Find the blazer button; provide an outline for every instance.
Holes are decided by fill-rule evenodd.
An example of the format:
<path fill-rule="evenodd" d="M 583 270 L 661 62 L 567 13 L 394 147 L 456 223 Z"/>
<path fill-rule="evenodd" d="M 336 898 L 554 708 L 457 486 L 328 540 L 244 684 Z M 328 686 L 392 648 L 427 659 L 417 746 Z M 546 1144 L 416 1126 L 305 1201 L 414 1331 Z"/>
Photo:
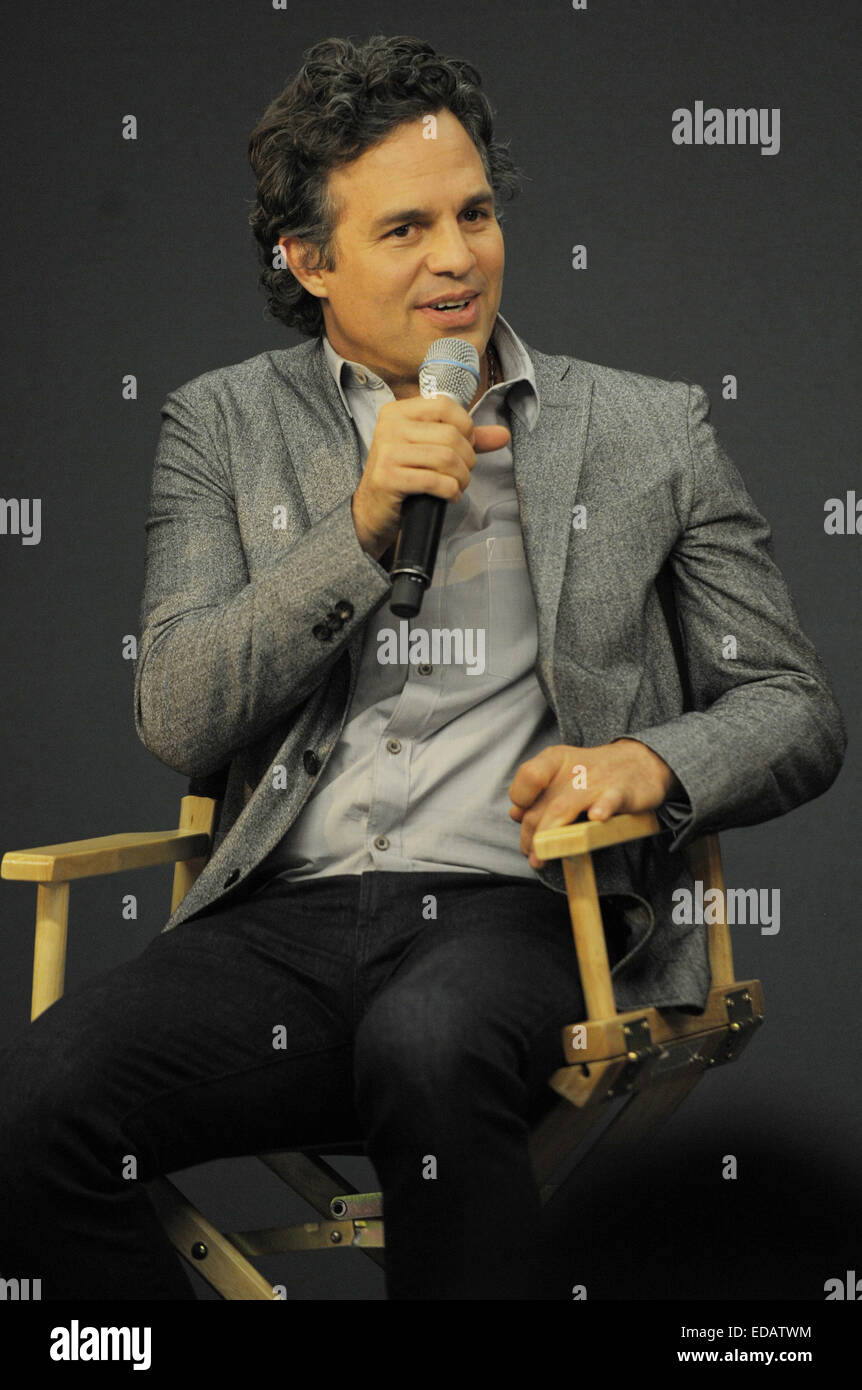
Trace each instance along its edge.
<path fill-rule="evenodd" d="M 325 642 L 330 640 L 333 634 L 332 630 L 328 623 L 318 623 L 312 629 L 312 634 L 320 640 Z"/>
<path fill-rule="evenodd" d="M 335 611 L 332 611 L 327 614 L 327 621 L 332 632 L 336 632 L 340 630 L 343 625 L 343 620 L 339 612 Z"/>
<path fill-rule="evenodd" d="M 303 758 L 303 762 L 305 770 L 310 776 L 314 776 L 319 772 L 321 764 L 319 757 L 314 750 L 309 749 L 304 751 Z"/>
<path fill-rule="evenodd" d="M 347 621 L 353 616 L 354 610 L 352 604 L 346 600 L 339 600 L 336 605 L 336 612 L 343 621 Z"/>
<path fill-rule="evenodd" d="M 226 889 L 236 882 L 240 875 L 240 870 L 237 868 L 233 868 L 230 872 L 224 882 L 223 887 Z"/>

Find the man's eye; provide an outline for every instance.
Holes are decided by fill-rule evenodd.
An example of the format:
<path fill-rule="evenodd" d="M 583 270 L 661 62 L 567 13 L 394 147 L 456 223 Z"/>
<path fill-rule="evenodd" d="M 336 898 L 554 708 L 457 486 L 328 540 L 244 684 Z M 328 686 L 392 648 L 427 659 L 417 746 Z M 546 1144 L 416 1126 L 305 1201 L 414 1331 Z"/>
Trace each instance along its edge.
<path fill-rule="evenodd" d="M 392 229 L 387 235 L 389 237 L 395 237 L 398 239 L 405 239 L 402 237 L 396 237 L 396 234 L 418 225 L 415 223 L 406 223 Z M 488 219 L 490 215 L 487 211 L 476 208 L 471 209 L 467 209 L 463 215 L 466 216 L 473 214 L 481 218 Z"/>

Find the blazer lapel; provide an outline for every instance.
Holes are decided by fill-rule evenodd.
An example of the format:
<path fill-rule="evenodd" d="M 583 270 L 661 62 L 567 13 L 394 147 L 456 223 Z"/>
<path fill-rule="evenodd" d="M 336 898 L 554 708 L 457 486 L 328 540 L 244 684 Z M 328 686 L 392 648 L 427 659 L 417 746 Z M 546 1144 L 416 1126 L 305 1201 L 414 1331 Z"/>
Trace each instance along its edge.
<path fill-rule="evenodd" d="M 303 343 L 300 349 L 271 354 L 276 370 L 282 355 L 289 362 L 291 390 L 275 390 L 273 394 L 284 442 L 312 525 L 320 520 L 342 499 L 355 490 L 362 473 L 359 442 L 353 422 L 346 412 L 323 350 L 322 340 L 318 338 Z"/>
<path fill-rule="evenodd" d="M 510 411 L 515 482 L 527 566 L 536 601 L 538 624 L 537 673 L 549 702 L 556 706 L 553 665 L 553 649 L 562 584 L 572 529 L 572 517 L 585 450 L 594 380 L 583 365 L 569 362 L 561 370 L 559 362 L 528 348 L 535 372 L 541 411 L 531 432 L 514 410 Z"/>

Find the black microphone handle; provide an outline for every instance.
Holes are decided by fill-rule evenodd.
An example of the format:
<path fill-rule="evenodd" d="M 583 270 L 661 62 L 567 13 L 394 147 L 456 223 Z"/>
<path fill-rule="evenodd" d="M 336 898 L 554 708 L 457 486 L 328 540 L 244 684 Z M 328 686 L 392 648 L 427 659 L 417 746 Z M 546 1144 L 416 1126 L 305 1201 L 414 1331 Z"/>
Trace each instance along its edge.
<path fill-rule="evenodd" d="M 430 583 L 433 573 L 440 536 L 445 517 L 446 499 L 423 493 L 410 495 L 403 500 L 401 510 L 401 526 L 390 572 L 393 578 L 390 608 L 397 617 L 412 618 L 419 613 L 425 588 Z"/>

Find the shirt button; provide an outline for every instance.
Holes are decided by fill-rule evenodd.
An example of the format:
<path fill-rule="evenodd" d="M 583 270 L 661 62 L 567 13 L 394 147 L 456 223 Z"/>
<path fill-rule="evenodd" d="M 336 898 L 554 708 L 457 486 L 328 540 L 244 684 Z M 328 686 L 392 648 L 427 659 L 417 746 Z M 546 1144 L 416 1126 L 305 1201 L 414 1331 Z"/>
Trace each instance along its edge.
<path fill-rule="evenodd" d="M 379 850 L 384 851 L 389 848 L 390 842 L 388 838 L 384 835 L 380 835 L 374 839 L 374 846 Z"/>
<path fill-rule="evenodd" d="M 433 666 L 430 664 L 424 663 L 417 666 L 417 672 L 421 675 L 430 675 L 433 670 Z"/>
<path fill-rule="evenodd" d="M 397 754 L 401 751 L 402 745 L 400 741 L 396 738 L 393 738 L 387 741 L 386 747 L 389 752 L 393 754 Z"/>
<path fill-rule="evenodd" d="M 321 764 L 318 756 L 314 750 L 308 749 L 303 754 L 303 764 L 306 771 L 310 776 L 314 776 L 319 772 Z"/>

